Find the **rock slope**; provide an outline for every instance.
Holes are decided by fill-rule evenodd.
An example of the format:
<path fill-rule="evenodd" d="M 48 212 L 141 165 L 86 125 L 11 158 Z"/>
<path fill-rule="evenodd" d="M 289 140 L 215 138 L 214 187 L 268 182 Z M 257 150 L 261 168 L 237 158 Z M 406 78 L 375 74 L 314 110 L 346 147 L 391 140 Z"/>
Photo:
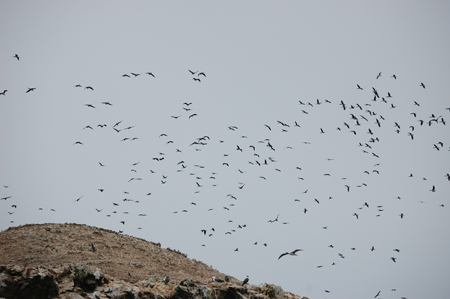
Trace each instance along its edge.
<path fill-rule="evenodd" d="M 250 285 L 242 286 L 242 282 L 228 275 L 231 282 L 212 282 L 212 276 L 223 279 L 225 275 L 199 261 L 189 259 L 186 255 L 175 250 L 161 248 L 160 244 L 147 241 L 100 228 L 76 224 L 42 224 L 38 225 L 27 225 L 8 229 L 0 233 L 0 297 L 9 299 L 22 298 L 40 299 L 45 298 L 75 299 L 86 298 L 108 298 L 125 299 L 132 298 L 171 299 L 212 298 L 216 299 L 273 298 L 281 299 L 285 298 L 300 299 L 297 295 L 285 292 L 279 287 L 267 284 L 261 287 Z M 163 279 L 166 275 L 170 277 L 169 283 L 165 284 Z"/>

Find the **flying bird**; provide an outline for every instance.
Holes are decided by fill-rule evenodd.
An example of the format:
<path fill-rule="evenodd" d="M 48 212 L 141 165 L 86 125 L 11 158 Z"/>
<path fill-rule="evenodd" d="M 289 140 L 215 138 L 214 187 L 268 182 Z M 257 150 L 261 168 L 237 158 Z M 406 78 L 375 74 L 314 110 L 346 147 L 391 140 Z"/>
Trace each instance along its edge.
<path fill-rule="evenodd" d="M 19 57 L 18 54 L 16 54 L 12 57 L 15 58 L 19 61 Z"/>
<path fill-rule="evenodd" d="M 296 253 L 299 251 L 304 251 L 301 249 L 297 249 L 291 252 L 286 252 L 280 255 L 278 259 L 278 260 L 282 257 L 286 255 L 298 256 L 297 255 Z"/>
<path fill-rule="evenodd" d="M 25 92 L 27 93 L 35 90 L 37 88 L 27 88 L 29 89 Z"/>

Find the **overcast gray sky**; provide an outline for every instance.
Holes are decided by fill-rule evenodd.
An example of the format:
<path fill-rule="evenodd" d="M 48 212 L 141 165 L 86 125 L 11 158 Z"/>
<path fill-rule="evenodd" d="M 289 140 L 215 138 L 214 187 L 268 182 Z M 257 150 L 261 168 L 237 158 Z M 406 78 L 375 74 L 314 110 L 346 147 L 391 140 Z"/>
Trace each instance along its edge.
<path fill-rule="evenodd" d="M 446 1 L 225 1 L 130 1 L 1 1 L 0 6 L 0 92 L 7 90 L 0 98 L 0 197 L 0 230 L 29 223 L 76 222 L 115 230 L 174 248 L 241 280 L 250 275 L 250 284 L 275 283 L 287 291 L 312 298 L 372 298 L 380 291 L 378 298 L 448 298 L 450 291 L 449 278 L 450 184 L 449 84 L 450 80 L 450 3 Z M 297 256 L 278 256 L 302 248 Z"/>

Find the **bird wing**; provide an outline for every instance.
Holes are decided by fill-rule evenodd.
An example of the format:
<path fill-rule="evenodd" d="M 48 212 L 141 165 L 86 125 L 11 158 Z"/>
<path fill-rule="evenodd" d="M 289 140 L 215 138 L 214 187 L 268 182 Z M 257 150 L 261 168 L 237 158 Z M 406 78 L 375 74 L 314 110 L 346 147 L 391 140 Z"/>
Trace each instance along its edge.
<path fill-rule="evenodd" d="M 290 253 L 286 252 L 282 254 L 281 254 L 278 259 L 279 259 L 284 256 Z"/>

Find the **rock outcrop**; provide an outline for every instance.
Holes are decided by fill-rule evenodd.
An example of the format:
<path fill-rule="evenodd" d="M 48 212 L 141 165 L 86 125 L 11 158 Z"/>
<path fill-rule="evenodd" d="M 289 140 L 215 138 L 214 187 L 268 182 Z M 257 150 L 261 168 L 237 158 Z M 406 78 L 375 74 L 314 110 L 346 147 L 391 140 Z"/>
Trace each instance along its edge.
<path fill-rule="evenodd" d="M 241 281 L 228 274 L 229 282 L 212 282 L 212 276 L 222 279 L 226 276 L 212 267 L 190 258 L 177 250 L 161 248 L 161 244 L 148 241 L 101 228 L 78 224 L 67 224 L 47 223 L 45 224 L 32 224 L 10 228 L 0 233 L 0 299 L 41 299 L 45 298 L 66 299 L 96 298 L 125 299 L 245 299 L 300 299 L 300 297 L 284 291 L 280 287 L 268 284 L 258 287 L 250 284 L 243 287 Z M 166 285 L 163 278 L 168 275 L 170 279 Z"/>
<path fill-rule="evenodd" d="M 178 283 L 164 283 L 162 278 L 151 278 L 132 284 L 103 274 L 100 269 L 92 269 L 85 265 L 72 265 L 60 268 L 32 267 L 23 267 L 15 265 L 0 266 L 0 297 L 7 299 L 20 299 L 24 298 L 35 299 L 95 299 L 99 298 L 122 299 L 253 299 L 308 299 L 284 291 L 278 286 L 265 284 L 261 287 L 251 285 L 241 286 L 233 282 L 223 283 L 186 279 Z"/>

